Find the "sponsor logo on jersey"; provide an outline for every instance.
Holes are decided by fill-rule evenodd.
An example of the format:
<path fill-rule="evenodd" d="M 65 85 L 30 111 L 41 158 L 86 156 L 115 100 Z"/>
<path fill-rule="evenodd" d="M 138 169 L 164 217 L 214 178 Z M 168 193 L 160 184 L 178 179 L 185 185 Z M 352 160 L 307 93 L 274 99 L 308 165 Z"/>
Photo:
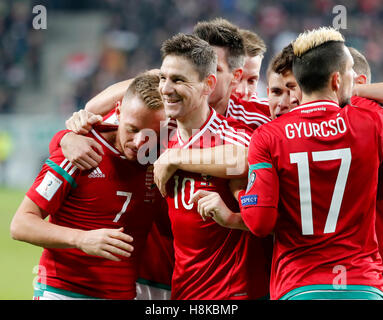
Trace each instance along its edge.
<path fill-rule="evenodd" d="M 37 192 L 44 198 L 49 201 L 50 201 L 61 185 L 62 184 L 62 180 L 61 180 L 55 176 L 55 175 L 48 171 L 44 177 L 43 181 L 40 184 L 36 189 Z"/>
<path fill-rule="evenodd" d="M 246 195 L 241 197 L 241 204 L 243 207 L 246 206 L 253 205 L 257 205 L 258 201 L 258 195 Z"/>
<path fill-rule="evenodd" d="M 102 172 L 99 168 L 98 166 L 97 168 L 92 171 L 88 176 L 90 178 L 105 178 L 105 174 L 103 173 Z"/>

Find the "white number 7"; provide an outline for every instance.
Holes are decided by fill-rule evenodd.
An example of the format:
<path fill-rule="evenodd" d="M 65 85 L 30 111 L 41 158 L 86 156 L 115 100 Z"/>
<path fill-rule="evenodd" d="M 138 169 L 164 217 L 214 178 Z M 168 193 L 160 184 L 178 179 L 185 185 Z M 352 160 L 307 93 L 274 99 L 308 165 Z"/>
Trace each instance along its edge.
<path fill-rule="evenodd" d="M 128 205 L 131 199 L 132 193 L 128 192 L 121 191 L 117 191 L 116 195 L 117 194 L 119 196 L 125 196 L 126 198 L 126 200 L 123 205 L 121 210 L 116 216 L 113 221 L 114 222 L 118 222 L 118 221 L 123 213 L 125 213 Z"/>
<path fill-rule="evenodd" d="M 341 162 L 334 190 L 325 226 L 324 233 L 331 233 L 335 232 L 337 222 L 342 201 L 346 184 L 351 163 L 351 152 L 349 147 L 344 149 L 340 149 L 325 151 L 312 152 L 313 161 L 327 161 L 341 159 Z M 297 163 L 299 186 L 300 200 L 302 227 L 302 235 L 313 235 L 312 207 L 308 154 L 307 152 L 302 152 L 300 153 L 294 153 L 290 154 L 290 163 Z"/>

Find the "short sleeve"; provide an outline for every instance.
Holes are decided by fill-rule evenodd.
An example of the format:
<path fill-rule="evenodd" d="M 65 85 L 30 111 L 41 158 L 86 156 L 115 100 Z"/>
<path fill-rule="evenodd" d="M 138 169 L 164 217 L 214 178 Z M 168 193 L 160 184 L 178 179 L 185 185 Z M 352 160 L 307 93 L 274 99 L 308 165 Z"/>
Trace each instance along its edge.
<path fill-rule="evenodd" d="M 248 183 L 245 195 L 241 197 L 240 205 L 246 212 L 246 208 L 256 206 L 272 207 L 277 208 L 279 196 L 279 182 L 276 169 L 271 158 L 268 139 L 270 139 L 268 135 L 261 128 L 256 130 L 252 136 L 248 154 L 249 171 L 248 178 Z"/>
<path fill-rule="evenodd" d="M 58 210 L 67 196 L 69 192 L 77 187 L 76 179 L 79 174 L 79 169 L 70 163 L 63 155 L 60 149 L 56 149 L 50 157 L 50 158 L 45 161 L 40 172 L 32 185 L 26 194 L 32 201 L 42 209 L 50 214 L 52 214 Z"/>

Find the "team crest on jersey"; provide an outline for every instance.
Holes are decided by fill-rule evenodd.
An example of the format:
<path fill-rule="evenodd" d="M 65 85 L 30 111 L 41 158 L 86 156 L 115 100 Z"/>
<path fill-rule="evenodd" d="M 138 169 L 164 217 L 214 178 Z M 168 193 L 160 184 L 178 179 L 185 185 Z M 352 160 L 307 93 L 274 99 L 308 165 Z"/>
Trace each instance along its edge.
<path fill-rule="evenodd" d="M 255 171 L 252 171 L 249 177 L 248 182 L 247 188 L 246 190 L 246 194 L 251 189 L 254 183 L 256 178 L 256 174 Z"/>
<path fill-rule="evenodd" d="M 61 185 L 62 184 L 62 180 L 61 180 L 55 176 L 55 175 L 48 171 L 45 176 L 43 180 L 40 184 L 36 189 L 37 192 L 44 198 L 49 201 L 50 201 Z"/>
<path fill-rule="evenodd" d="M 205 174 L 201 174 L 202 178 L 205 181 L 203 181 L 199 184 L 202 186 L 211 186 L 213 185 L 211 181 L 210 181 L 213 177 L 209 175 Z"/>
<path fill-rule="evenodd" d="M 154 168 L 153 165 L 149 165 L 147 169 L 145 179 L 145 185 L 148 190 L 153 190 L 156 186 L 156 184 L 154 182 L 154 176 L 153 172 Z"/>

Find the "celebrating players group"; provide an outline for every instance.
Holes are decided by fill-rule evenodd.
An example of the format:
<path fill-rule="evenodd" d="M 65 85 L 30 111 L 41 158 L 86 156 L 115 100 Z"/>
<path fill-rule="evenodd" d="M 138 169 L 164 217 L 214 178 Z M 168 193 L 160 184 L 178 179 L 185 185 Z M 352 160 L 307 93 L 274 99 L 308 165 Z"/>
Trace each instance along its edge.
<path fill-rule="evenodd" d="M 324 27 L 302 33 L 272 59 L 267 69 L 267 99 L 260 99 L 256 92 L 265 44 L 257 34 L 237 27 L 225 19 L 218 18 L 196 24 L 192 35 L 176 34 L 161 45 L 162 66 L 108 87 L 92 99 L 66 122 L 67 130 L 59 131 L 50 142 L 50 155 L 16 212 L 11 224 L 12 237 L 44 248 L 39 265 L 39 278 L 34 289 L 34 299 L 111 299 L 244 300 L 267 299 L 278 300 L 352 299 L 383 300 L 381 217 L 380 163 L 383 159 L 383 112 L 379 103 L 383 102 L 382 83 L 371 84 L 369 64 L 360 52 L 346 46 L 344 37 L 336 29 Z"/>

